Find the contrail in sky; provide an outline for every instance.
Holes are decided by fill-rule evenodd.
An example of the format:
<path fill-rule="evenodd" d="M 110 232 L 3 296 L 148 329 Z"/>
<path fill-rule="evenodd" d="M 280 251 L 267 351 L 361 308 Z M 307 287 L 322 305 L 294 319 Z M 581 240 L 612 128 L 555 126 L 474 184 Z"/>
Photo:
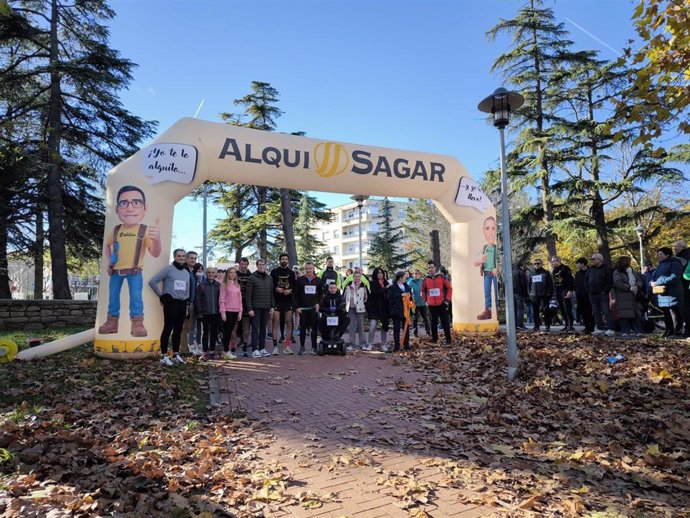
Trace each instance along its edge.
<path fill-rule="evenodd" d="M 198 115 L 201 110 L 203 105 L 205 101 L 205 98 L 203 98 L 198 106 L 198 107 L 195 113 L 194 118 L 197 118 Z"/>
<path fill-rule="evenodd" d="M 620 51 L 614 48 L 601 39 L 596 36 L 595 35 L 578 24 L 571 19 L 566 17 L 566 20 L 572 24 L 581 31 L 620 57 L 623 55 Z"/>

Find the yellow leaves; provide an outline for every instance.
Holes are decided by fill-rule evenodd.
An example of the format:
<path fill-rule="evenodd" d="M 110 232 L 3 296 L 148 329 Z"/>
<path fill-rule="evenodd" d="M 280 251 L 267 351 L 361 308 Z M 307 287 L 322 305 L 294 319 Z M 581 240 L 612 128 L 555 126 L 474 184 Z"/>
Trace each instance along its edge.
<path fill-rule="evenodd" d="M 592 450 L 585 450 L 579 449 L 569 456 L 568 459 L 577 461 L 588 460 L 593 460 L 596 456 Z"/>
<path fill-rule="evenodd" d="M 671 380 L 673 377 L 669 371 L 665 369 L 659 369 L 657 370 L 652 370 L 649 375 L 649 379 L 655 384 L 659 384 L 667 380 Z"/>

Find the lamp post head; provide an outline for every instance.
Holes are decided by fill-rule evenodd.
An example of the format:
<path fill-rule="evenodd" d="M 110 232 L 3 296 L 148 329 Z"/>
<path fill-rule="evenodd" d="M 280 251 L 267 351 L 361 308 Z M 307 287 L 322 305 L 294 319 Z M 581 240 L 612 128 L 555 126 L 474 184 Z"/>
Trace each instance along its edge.
<path fill-rule="evenodd" d="M 502 87 L 495 90 L 494 93 L 482 100 L 478 105 L 478 109 L 485 113 L 492 113 L 494 120 L 494 126 L 500 129 L 504 129 L 508 124 L 511 111 L 518 109 L 523 105 L 525 100 L 523 96 L 516 92 L 508 91 Z"/>
<path fill-rule="evenodd" d="M 645 227 L 640 224 L 638 224 L 634 229 L 638 236 L 638 238 L 642 238 L 646 230 Z"/>
<path fill-rule="evenodd" d="M 354 195 L 350 197 L 357 203 L 358 208 L 362 209 L 365 200 L 366 200 L 370 197 L 367 195 Z"/>

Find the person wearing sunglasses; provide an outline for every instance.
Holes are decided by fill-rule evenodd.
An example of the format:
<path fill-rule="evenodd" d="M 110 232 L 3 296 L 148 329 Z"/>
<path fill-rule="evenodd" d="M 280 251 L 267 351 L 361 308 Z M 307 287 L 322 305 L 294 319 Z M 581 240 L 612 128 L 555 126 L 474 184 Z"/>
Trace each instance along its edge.
<path fill-rule="evenodd" d="M 550 331 L 552 313 L 549 308 L 551 298 L 553 294 L 553 282 L 550 273 L 544 269 L 543 261 L 540 258 L 533 261 L 533 269 L 530 273 L 528 279 L 528 290 L 530 301 L 533 307 L 534 331 L 539 331 L 541 326 L 541 317 L 543 313 L 546 333 Z"/>

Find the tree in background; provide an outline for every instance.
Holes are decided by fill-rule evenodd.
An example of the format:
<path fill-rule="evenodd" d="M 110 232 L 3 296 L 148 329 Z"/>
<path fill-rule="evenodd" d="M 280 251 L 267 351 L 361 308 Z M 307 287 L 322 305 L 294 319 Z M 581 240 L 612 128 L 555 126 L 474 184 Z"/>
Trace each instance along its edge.
<path fill-rule="evenodd" d="M 220 114 L 221 119 L 232 125 L 267 131 L 276 131 L 276 119 L 284 113 L 275 105 L 279 100 L 279 92 L 270 83 L 252 80 L 251 87 L 252 92 L 232 102 L 237 106 L 242 106 L 245 110 L 241 113 L 234 113 L 224 112 Z M 268 224 L 276 219 L 266 218 L 267 204 L 280 195 L 276 189 L 262 186 L 251 186 L 249 192 L 252 197 L 245 202 L 254 206 L 254 213 L 249 217 L 252 219 L 253 241 L 256 241 L 256 246 L 260 257 L 267 258 L 269 245 L 269 231 Z"/>
<path fill-rule="evenodd" d="M 0 100 L 3 112 L 10 115 L 1 124 L 22 127 L 22 146 L 35 151 L 40 167 L 36 169 L 44 177 L 37 183 L 43 188 L 37 199 L 36 217 L 43 213 L 42 203 L 47 211 L 53 290 L 53 296 L 58 299 L 71 299 L 67 273 L 67 243 L 70 237 L 70 214 L 76 216 L 98 221 L 97 215 L 102 215 L 102 206 L 92 207 L 73 198 L 70 193 L 96 195 L 104 166 L 116 164 L 135 152 L 141 140 L 152 135 L 156 123 L 144 121 L 125 110 L 116 94 L 130 83 L 133 63 L 120 57 L 118 52 L 108 47 L 108 28 L 101 22 L 113 19 L 114 13 L 104 0 L 92 0 L 67 4 L 52 0 L 9 2 L 10 15 L 0 13 L 0 26 L 9 25 L 16 29 L 14 38 L 1 38 L 0 82 L 4 92 L 13 92 Z M 68 185 L 79 177 L 80 186 L 75 188 Z M 73 247 L 79 254 L 83 239 Z M 72 226 L 74 236 L 80 228 Z"/>
<path fill-rule="evenodd" d="M 402 268 L 406 268 L 411 262 L 411 258 L 400 247 L 404 238 L 404 234 L 401 228 L 393 225 L 393 217 L 392 215 L 393 205 L 386 196 L 380 204 L 380 210 L 378 218 L 379 229 L 370 240 L 369 247 L 369 268 L 371 271 L 375 267 L 381 267 L 391 272 Z"/>
<path fill-rule="evenodd" d="M 628 48 L 624 59 L 631 61 L 633 66 L 632 83 L 621 98 L 619 107 L 628 120 L 636 124 L 638 132 L 634 144 L 646 143 L 661 136 L 665 128 L 674 125 L 680 133 L 690 134 L 690 7 L 686 0 L 638 0 L 638 4 L 633 14 L 635 29 L 642 42 L 641 46 L 635 50 Z"/>
<path fill-rule="evenodd" d="M 487 34 L 491 40 L 504 33 L 512 38 L 512 46 L 494 61 L 491 70 L 499 72 L 508 82 L 514 85 L 526 99 L 525 105 L 515 112 L 515 122 L 512 126 L 520 129 L 511 158 L 511 175 L 517 188 L 533 185 L 539 189 L 540 202 L 524 215 L 530 222 L 529 226 L 535 229 L 533 237 L 534 242 L 545 242 L 549 255 L 556 255 L 556 237 L 552 226 L 557 218 L 552 189 L 556 148 L 551 144 L 554 137 L 553 124 L 558 107 L 553 101 L 553 96 L 563 88 L 554 72 L 577 58 L 570 50 L 572 45 L 562 24 L 556 23 L 553 11 L 543 7 L 542 0 L 529 0 L 526 5 L 520 8 L 515 18 L 506 20 L 502 19 Z"/>
<path fill-rule="evenodd" d="M 427 262 L 432 256 L 430 245 L 430 232 L 438 229 L 441 255 L 441 264 L 450 267 L 450 224 L 440 212 L 432 201 L 424 199 L 410 199 L 406 209 L 406 217 L 401 227 L 407 240 L 401 249 L 407 254 L 410 266 L 426 272 Z"/>
<path fill-rule="evenodd" d="M 322 251 L 325 244 L 314 235 L 312 231 L 319 222 L 330 221 L 331 215 L 325 209 L 325 204 L 321 203 L 315 198 L 303 193 L 299 202 L 299 211 L 295 223 L 296 231 L 295 235 L 298 257 L 298 263 L 301 264 L 308 260 L 314 261 L 318 266 L 325 255 Z"/>

